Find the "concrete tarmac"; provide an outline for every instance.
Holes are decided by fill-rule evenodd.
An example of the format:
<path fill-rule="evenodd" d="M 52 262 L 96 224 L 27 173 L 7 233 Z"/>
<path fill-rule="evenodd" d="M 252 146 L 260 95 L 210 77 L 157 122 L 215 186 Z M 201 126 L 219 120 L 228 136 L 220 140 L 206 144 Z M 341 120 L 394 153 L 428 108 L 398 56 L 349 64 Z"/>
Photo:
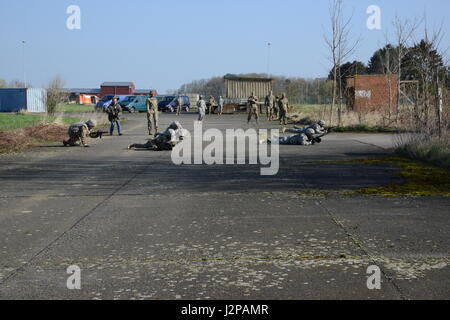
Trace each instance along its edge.
<path fill-rule="evenodd" d="M 392 198 L 337 195 L 325 196 L 319 190 L 348 190 L 403 182 L 396 168 L 381 164 L 345 163 L 336 160 L 364 159 L 389 155 L 396 138 L 388 134 L 330 134 L 315 146 L 280 146 L 280 169 L 276 176 L 260 176 L 260 165 L 173 165 L 170 152 L 126 150 L 129 143 L 143 143 L 148 138 L 144 114 L 126 115 L 123 137 L 114 136 L 92 141 L 90 148 L 64 148 L 59 144 L 49 144 L 18 153 L 0 156 L 0 299 L 449 299 L 450 276 L 449 259 L 449 199 L 440 197 Z M 254 123 L 247 125 L 243 114 L 206 117 L 203 129 L 262 128 L 278 128 L 277 123 L 262 120 L 257 128 Z M 67 267 L 75 264 L 81 268 L 81 290 L 67 290 Z M 172 120 L 178 120 L 191 132 L 196 115 L 186 114 L 178 116 L 163 113 L 160 128 L 165 128 Z M 367 286 L 367 267 L 377 265 L 381 272 L 381 290 L 369 290 Z"/>

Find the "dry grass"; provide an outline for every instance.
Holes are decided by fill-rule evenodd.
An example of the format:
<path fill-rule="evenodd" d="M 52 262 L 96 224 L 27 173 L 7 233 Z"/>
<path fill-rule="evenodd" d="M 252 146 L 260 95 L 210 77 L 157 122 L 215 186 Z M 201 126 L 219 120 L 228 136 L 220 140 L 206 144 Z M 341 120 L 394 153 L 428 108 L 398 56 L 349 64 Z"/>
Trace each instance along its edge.
<path fill-rule="evenodd" d="M 382 113 L 378 112 L 360 113 L 352 111 L 343 111 L 341 124 L 339 127 L 342 131 L 388 131 L 397 130 L 403 126 L 396 126 L 392 121 L 388 121 L 388 118 Z M 304 125 L 312 123 L 322 119 L 326 121 L 328 126 L 333 127 L 338 127 L 338 121 L 337 113 L 333 115 L 331 123 L 330 122 L 330 115 L 329 108 L 322 107 L 324 108 L 316 108 L 300 112 L 291 113 L 288 118 L 289 121 L 294 124 L 300 124 Z M 371 130 L 375 128 L 379 130 Z"/>
<path fill-rule="evenodd" d="M 22 128 L 10 131 L 0 132 L 0 152 L 8 152 L 21 150 L 28 147 L 36 145 L 45 141 L 62 141 L 67 135 L 67 126 L 62 124 L 54 123 L 41 123 L 30 127 Z"/>
<path fill-rule="evenodd" d="M 52 116 L 44 115 L 35 115 L 24 112 L 20 112 L 16 114 L 0 114 L 0 152 L 9 152 L 21 150 L 31 146 L 37 145 L 43 142 L 61 141 L 67 138 L 67 129 L 69 124 L 80 121 L 95 120 L 99 128 L 103 127 L 107 122 L 105 114 L 93 113 L 88 112 L 81 114 L 76 117 L 67 117 L 67 115 Z"/>
<path fill-rule="evenodd" d="M 412 159 L 417 160 L 439 167 L 450 169 L 450 132 L 448 130 L 439 137 L 423 133 L 418 133 L 406 135 L 401 135 L 397 137 L 396 146 L 396 152 L 401 155 Z"/>

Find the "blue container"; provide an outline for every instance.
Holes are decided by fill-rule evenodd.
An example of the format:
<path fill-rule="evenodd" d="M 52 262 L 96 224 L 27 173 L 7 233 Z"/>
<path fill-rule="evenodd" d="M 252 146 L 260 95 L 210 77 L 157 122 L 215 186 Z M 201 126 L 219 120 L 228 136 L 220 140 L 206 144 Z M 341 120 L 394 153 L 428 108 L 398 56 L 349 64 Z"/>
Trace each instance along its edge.
<path fill-rule="evenodd" d="M 9 88 L 7 89 L 0 89 L 0 112 L 17 112 L 21 110 L 25 110 L 29 112 L 38 113 L 44 113 L 47 111 L 46 104 L 46 89 L 30 88 Z"/>

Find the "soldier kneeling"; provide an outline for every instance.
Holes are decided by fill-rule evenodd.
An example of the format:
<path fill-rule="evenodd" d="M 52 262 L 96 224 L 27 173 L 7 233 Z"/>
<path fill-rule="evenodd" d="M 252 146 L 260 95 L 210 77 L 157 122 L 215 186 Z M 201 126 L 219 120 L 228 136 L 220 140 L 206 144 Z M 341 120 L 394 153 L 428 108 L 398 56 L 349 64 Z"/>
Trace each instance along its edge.
<path fill-rule="evenodd" d="M 172 150 L 174 146 L 180 142 L 186 136 L 187 132 L 181 125 L 178 121 L 176 121 L 171 123 L 169 127 L 164 131 L 160 133 L 157 133 L 154 139 L 149 139 L 146 144 L 133 144 L 128 146 L 128 150 L 133 148 L 138 149 L 147 149 L 159 151 L 168 151 Z"/>
<path fill-rule="evenodd" d="M 63 141 L 64 146 L 76 146 L 80 145 L 84 147 L 89 147 L 86 143 L 86 139 L 88 136 L 92 138 L 97 138 L 102 136 L 101 132 L 90 132 L 96 126 L 96 122 L 93 120 L 89 120 L 86 122 L 81 122 L 75 123 L 70 126 L 68 130 L 69 139 Z"/>

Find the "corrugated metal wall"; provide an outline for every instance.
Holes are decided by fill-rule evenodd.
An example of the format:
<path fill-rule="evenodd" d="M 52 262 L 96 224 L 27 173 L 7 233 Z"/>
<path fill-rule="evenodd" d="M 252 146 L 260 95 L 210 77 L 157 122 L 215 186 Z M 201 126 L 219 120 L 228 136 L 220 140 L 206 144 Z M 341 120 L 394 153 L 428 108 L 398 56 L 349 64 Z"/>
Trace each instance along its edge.
<path fill-rule="evenodd" d="M 46 112 L 46 89 L 28 88 L 29 89 L 21 88 L 10 88 L 8 89 L 0 89 L 0 112 L 17 112 L 23 109 L 29 112 L 37 112 L 42 113 Z"/>
<path fill-rule="evenodd" d="M 272 81 L 244 80 L 241 79 L 237 80 L 229 79 L 225 79 L 225 86 L 226 98 L 231 99 L 247 99 L 250 95 L 252 91 L 260 99 L 264 98 L 272 88 Z"/>
<path fill-rule="evenodd" d="M 30 112 L 40 113 L 44 113 L 47 111 L 46 104 L 46 89 L 28 88 L 26 97 L 27 99 L 27 111 Z"/>
<path fill-rule="evenodd" d="M 16 112 L 26 108 L 26 89 L 0 89 L 0 112 Z"/>

